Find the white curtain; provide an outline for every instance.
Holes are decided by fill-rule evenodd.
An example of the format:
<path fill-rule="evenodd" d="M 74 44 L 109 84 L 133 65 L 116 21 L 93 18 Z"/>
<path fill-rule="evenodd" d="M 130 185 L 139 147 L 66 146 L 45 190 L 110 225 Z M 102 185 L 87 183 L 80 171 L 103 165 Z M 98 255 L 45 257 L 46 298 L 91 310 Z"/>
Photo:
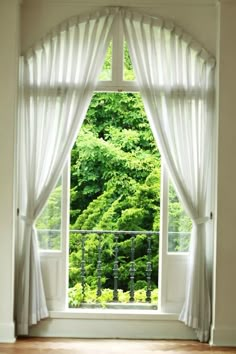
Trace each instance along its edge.
<path fill-rule="evenodd" d="M 19 121 L 20 133 L 19 159 L 21 199 L 20 214 L 23 225 L 22 243 L 19 253 L 18 285 L 16 295 L 16 310 L 17 334 L 27 334 L 29 326 L 48 316 L 41 274 L 39 252 L 36 231 L 34 224 L 58 179 L 81 126 L 94 90 L 105 56 L 106 51 L 110 38 L 111 29 L 115 14 L 115 9 L 106 9 L 94 13 L 93 16 L 76 17 L 58 27 L 32 49 L 28 51 L 21 60 L 20 75 Z"/>
<path fill-rule="evenodd" d="M 176 189 L 177 193 L 193 223 L 190 248 L 186 296 L 186 300 L 180 318 L 187 325 L 196 329 L 199 341 L 208 341 L 211 316 L 211 304 L 210 300 L 208 272 L 206 264 L 206 224 L 209 219 L 210 210 L 206 208 L 210 185 L 208 184 L 211 171 L 212 128 L 214 107 L 213 100 L 214 74 L 214 60 L 187 35 L 170 23 L 166 23 L 160 19 L 154 19 L 124 11 L 123 21 L 125 33 L 139 87 L 149 121 L 160 151 Z"/>

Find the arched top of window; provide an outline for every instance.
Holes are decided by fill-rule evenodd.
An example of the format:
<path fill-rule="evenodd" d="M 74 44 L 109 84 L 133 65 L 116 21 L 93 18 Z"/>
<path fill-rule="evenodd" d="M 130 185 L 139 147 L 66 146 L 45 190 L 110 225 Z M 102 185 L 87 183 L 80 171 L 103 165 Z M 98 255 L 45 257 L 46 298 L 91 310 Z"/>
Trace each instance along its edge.
<path fill-rule="evenodd" d="M 91 56 L 85 52 L 88 48 L 86 41 L 93 37 L 93 42 L 100 46 L 99 42 L 104 41 L 102 48 L 108 48 L 110 57 L 106 59 L 106 66 L 101 72 L 97 86 L 98 89 L 122 90 L 137 89 L 137 84 L 135 79 L 138 75 L 133 71 L 132 62 L 135 62 L 133 46 L 139 46 L 140 38 L 145 44 L 145 55 L 156 58 L 153 68 L 153 75 L 158 77 L 157 84 L 160 91 L 164 90 L 167 80 L 171 94 L 171 87 L 180 94 L 189 80 L 193 89 L 199 86 L 201 72 L 205 66 L 212 68 L 215 64 L 215 58 L 195 40 L 181 28 L 170 21 L 137 12 L 132 9 L 124 7 L 102 7 L 89 14 L 85 14 L 73 17 L 60 24 L 52 30 L 43 38 L 25 53 L 23 57 L 29 71 L 28 84 L 38 82 L 38 86 L 51 84 L 48 75 L 53 76 L 53 86 L 73 85 L 78 86 L 81 78 L 77 72 L 72 73 L 70 68 L 75 67 L 76 57 Z M 34 65 L 42 69 L 35 72 Z M 194 73 L 197 64 L 198 76 Z M 96 49 L 92 52 L 95 56 Z M 132 32 L 132 40 L 129 39 Z M 132 56 L 130 60 L 129 51 Z M 64 70 L 65 66 L 69 69 Z M 106 53 L 103 53 L 104 59 Z"/>
<path fill-rule="evenodd" d="M 172 21 L 163 19 L 163 18 L 155 16 L 151 16 L 126 7 L 110 7 L 102 7 L 92 12 L 85 14 L 74 16 L 64 21 L 55 27 L 49 32 L 32 47 L 27 50 L 23 55 L 28 57 L 32 56 L 34 52 L 39 50 L 52 40 L 59 36 L 65 36 L 76 27 L 80 26 L 85 28 L 89 24 L 91 26 L 99 21 L 113 21 L 113 25 L 119 17 L 121 21 L 125 22 L 132 19 L 134 25 L 139 26 L 141 22 L 143 25 L 155 27 L 164 30 L 166 36 L 176 36 L 203 59 L 209 61 L 213 66 L 215 63 L 215 57 L 210 53 L 196 40 L 188 33 L 184 31 L 181 27 L 177 25 Z"/>

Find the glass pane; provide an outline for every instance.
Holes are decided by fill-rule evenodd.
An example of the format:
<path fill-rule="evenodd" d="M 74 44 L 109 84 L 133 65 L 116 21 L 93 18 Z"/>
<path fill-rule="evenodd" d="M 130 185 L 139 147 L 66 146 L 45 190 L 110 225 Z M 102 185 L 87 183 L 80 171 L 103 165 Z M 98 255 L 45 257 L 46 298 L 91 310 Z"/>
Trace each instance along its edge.
<path fill-rule="evenodd" d="M 36 226 L 38 234 L 38 238 L 39 246 L 41 250 L 61 250 L 61 210 L 62 188 L 62 184 L 60 179 L 50 196 L 48 201 L 43 211 L 37 221 Z"/>
<path fill-rule="evenodd" d="M 168 252 L 188 252 L 189 248 L 189 244 L 192 225 L 191 219 L 187 216 L 177 196 L 173 185 L 169 182 L 169 191 L 168 214 Z"/>
<path fill-rule="evenodd" d="M 135 76 L 131 60 L 130 55 L 128 49 L 127 43 L 128 42 L 124 41 L 124 75 L 124 80 L 128 81 L 132 81 L 135 80 Z"/>
<path fill-rule="evenodd" d="M 102 70 L 99 76 L 99 80 L 102 81 L 108 81 L 112 80 L 112 43 L 111 41 L 108 47 L 105 59 Z"/>

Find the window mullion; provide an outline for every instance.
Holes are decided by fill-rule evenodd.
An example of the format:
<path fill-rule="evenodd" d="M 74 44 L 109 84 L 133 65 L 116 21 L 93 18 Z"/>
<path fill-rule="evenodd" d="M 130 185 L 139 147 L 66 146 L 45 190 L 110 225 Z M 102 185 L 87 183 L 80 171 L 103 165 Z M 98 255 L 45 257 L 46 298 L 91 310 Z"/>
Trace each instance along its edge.
<path fill-rule="evenodd" d="M 112 81 L 114 86 L 121 86 L 123 79 L 123 32 L 122 23 L 119 21 L 117 21 L 114 27 L 113 39 L 112 54 Z"/>

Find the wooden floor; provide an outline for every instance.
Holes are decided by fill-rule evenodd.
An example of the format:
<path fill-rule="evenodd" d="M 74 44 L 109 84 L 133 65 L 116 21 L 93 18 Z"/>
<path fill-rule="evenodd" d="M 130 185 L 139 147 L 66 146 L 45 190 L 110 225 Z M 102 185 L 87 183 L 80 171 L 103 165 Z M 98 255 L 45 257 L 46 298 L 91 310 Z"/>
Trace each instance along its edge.
<path fill-rule="evenodd" d="M 191 341 L 173 341 L 141 340 L 112 340 L 62 339 L 47 339 L 31 338 L 29 339 L 18 339 L 15 344 L 0 344 L 0 354 L 12 354 L 16 353 L 23 354 L 44 354 L 48 353 L 53 354 L 127 354 L 181 354 L 192 353 L 197 354 L 212 353 L 216 354 L 225 353 L 236 353 L 236 348 L 224 348 L 210 347 L 209 345 Z"/>

